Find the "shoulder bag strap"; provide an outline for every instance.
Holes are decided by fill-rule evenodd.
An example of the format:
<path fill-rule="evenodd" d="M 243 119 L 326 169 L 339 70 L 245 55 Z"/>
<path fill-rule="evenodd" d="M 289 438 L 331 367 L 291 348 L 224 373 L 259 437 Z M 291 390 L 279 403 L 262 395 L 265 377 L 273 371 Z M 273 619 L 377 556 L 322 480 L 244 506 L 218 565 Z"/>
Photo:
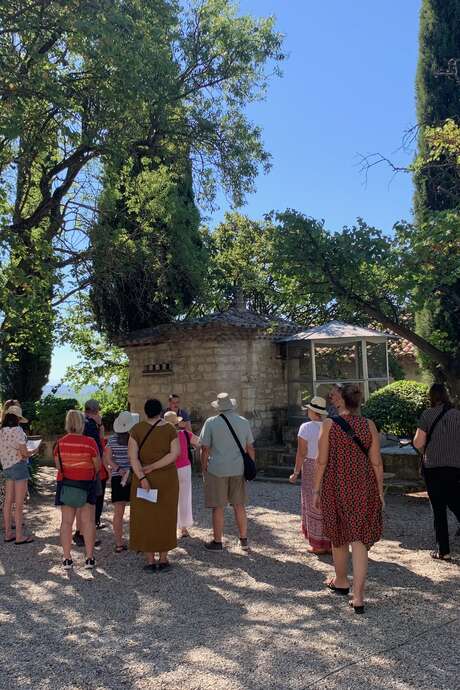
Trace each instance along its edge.
<path fill-rule="evenodd" d="M 219 416 L 224 420 L 230 431 L 234 439 L 237 444 L 241 454 L 244 459 L 245 456 L 245 452 L 238 437 L 235 432 L 229 421 L 223 413 Z"/>
<path fill-rule="evenodd" d="M 426 450 L 432 438 L 433 433 L 436 427 L 441 420 L 444 416 L 451 408 L 445 404 L 440 414 L 436 418 L 432 424 L 427 434 L 426 440 L 424 448 L 424 453 L 426 453 Z"/>
<path fill-rule="evenodd" d="M 184 429 L 183 431 L 185 435 L 187 446 L 188 457 L 191 465 L 193 462 L 193 458 L 191 445 L 190 438 L 188 430 Z"/>
<path fill-rule="evenodd" d="M 140 452 L 147 439 L 159 423 L 161 419 L 156 422 L 151 427 L 146 434 L 140 444 L 138 448 L 138 457 L 140 461 Z"/>
<path fill-rule="evenodd" d="M 336 416 L 332 418 L 333 423 L 337 424 L 348 436 L 362 452 L 364 454 L 368 457 L 368 451 L 362 442 L 348 422 L 340 416 Z"/>
<path fill-rule="evenodd" d="M 64 479 L 64 472 L 61 454 L 60 451 L 59 442 L 57 442 L 56 445 L 59 463 L 60 464 L 62 479 Z"/>

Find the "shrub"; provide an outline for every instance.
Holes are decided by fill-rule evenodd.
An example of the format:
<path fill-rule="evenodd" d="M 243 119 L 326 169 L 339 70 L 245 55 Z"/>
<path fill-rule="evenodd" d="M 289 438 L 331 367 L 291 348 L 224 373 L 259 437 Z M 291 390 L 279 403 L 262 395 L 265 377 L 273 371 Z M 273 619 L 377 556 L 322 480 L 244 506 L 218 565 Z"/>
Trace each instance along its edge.
<path fill-rule="evenodd" d="M 51 395 L 49 395 L 44 398 L 33 403 L 25 403 L 23 406 L 23 412 L 30 422 L 29 426 L 31 435 L 39 435 L 44 436 L 55 435 L 64 433 L 65 418 L 68 410 L 73 409 L 79 409 L 79 404 L 77 400 L 68 398 L 61 398 Z"/>
<path fill-rule="evenodd" d="M 111 389 L 100 389 L 94 393 L 94 398 L 100 403 L 103 423 L 106 430 L 112 429 L 114 420 L 121 411 L 128 410 L 128 371 L 121 374 L 113 383 Z"/>
<path fill-rule="evenodd" d="M 380 431 L 398 436 L 412 437 L 417 427 L 417 422 L 422 411 L 429 406 L 428 391 L 428 385 L 411 381 L 397 381 L 372 393 L 367 402 L 362 408 L 362 412 L 365 416 L 374 421 Z"/>

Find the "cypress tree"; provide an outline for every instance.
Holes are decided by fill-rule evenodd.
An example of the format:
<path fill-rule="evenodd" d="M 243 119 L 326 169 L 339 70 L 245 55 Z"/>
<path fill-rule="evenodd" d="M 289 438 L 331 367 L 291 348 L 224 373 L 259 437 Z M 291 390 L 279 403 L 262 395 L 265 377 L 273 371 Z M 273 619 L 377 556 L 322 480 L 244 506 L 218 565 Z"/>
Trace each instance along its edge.
<path fill-rule="evenodd" d="M 419 143 L 419 155 L 427 154 L 427 147 L 424 135 L 424 126 L 440 126 L 449 118 L 460 123 L 460 85 L 457 72 L 460 73 L 460 0 L 422 0 L 419 36 L 419 57 L 416 84 L 417 110 L 417 120 L 420 128 Z M 415 209 L 417 221 L 422 221 L 429 212 L 447 210 L 458 207 L 460 199 L 455 192 L 458 184 L 458 170 L 456 166 L 443 165 L 441 160 L 439 165 L 426 164 L 415 176 Z"/>
<path fill-rule="evenodd" d="M 460 180 L 458 164 L 454 156 L 442 156 L 434 162 L 426 159 L 430 151 L 425 134 L 425 127 L 440 127 L 449 119 L 460 125 L 460 0 L 422 0 L 419 40 L 419 58 L 416 83 L 417 113 L 419 128 L 419 160 L 423 161 L 414 176 L 416 190 L 414 199 L 416 226 L 414 232 L 424 233 L 423 224 L 427 227 L 434 223 L 441 228 L 447 214 L 457 214 L 460 210 Z M 453 395 L 458 399 L 460 395 L 460 280 L 453 281 L 447 275 L 425 301 L 424 306 L 416 316 L 417 334 L 440 345 L 452 354 L 452 364 L 448 371 L 441 372 L 431 360 L 421 357 L 421 364 L 431 370 L 436 379 L 446 381 Z"/>

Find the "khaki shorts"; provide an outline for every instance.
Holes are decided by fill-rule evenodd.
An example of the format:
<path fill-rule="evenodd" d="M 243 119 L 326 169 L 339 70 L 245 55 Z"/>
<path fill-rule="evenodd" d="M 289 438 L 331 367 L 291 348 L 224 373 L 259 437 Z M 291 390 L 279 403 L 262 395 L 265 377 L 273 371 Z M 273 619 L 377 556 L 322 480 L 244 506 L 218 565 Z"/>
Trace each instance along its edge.
<path fill-rule="evenodd" d="M 246 482 L 243 475 L 239 476 L 221 477 L 206 473 L 205 478 L 205 502 L 207 508 L 213 508 L 224 507 L 228 504 L 235 505 L 246 505 L 247 501 Z"/>

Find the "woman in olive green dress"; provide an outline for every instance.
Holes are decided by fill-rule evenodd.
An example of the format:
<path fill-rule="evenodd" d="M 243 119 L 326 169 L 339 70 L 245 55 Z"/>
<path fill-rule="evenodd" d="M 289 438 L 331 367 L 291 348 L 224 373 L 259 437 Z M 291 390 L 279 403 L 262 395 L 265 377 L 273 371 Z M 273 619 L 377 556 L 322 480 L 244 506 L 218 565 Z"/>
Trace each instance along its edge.
<path fill-rule="evenodd" d="M 145 553 L 147 559 L 146 570 L 156 570 L 155 554 L 159 553 L 158 570 L 164 570 L 170 567 L 168 559 L 168 552 L 177 546 L 176 528 L 179 485 L 175 462 L 180 452 L 176 429 L 161 418 L 162 408 L 161 402 L 155 399 L 146 401 L 144 410 L 148 420 L 136 424 L 130 431 L 128 451 L 133 473 L 130 498 L 130 550 Z M 158 495 L 155 504 L 137 496 L 138 487 L 146 490 L 157 489 Z"/>

